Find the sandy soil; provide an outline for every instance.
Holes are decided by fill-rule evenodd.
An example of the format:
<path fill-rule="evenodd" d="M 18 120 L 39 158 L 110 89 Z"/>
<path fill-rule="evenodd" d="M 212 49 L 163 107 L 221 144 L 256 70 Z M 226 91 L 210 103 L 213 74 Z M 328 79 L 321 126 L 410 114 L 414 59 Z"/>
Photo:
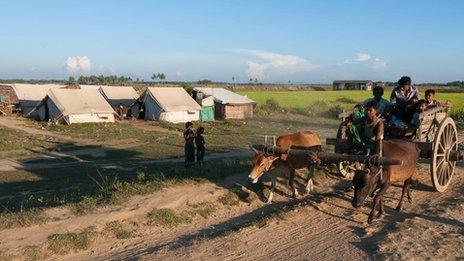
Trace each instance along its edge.
<path fill-rule="evenodd" d="M 464 193 L 461 189 L 464 184 L 463 168 L 458 169 L 451 186 L 445 193 L 432 192 L 429 174 L 424 165 L 413 188 L 414 204 L 406 203 L 403 212 L 394 211 L 400 191 L 400 187 L 393 187 L 386 196 L 386 216 L 371 225 L 366 224 L 368 205 L 360 210 L 353 209 L 350 204 L 352 192 L 345 192 L 350 183 L 331 177 L 318 177 L 315 192 L 306 197 L 298 199 L 288 199 L 289 192 L 282 179 L 279 187 L 282 191 L 271 205 L 258 200 L 236 206 L 224 206 L 216 201 L 232 187 L 240 187 L 248 193 L 255 194 L 247 189 L 246 173 L 241 173 L 219 183 L 186 184 L 165 189 L 151 195 L 134 197 L 123 205 L 103 208 L 92 214 L 74 217 L 67 208 L 49 209 L 48 214 L 55 221 L 32 227 L 0 231 L 0 245 L 19 256 L 26 246 L 43 244 L 49 235 L 57 233 L 78 232 L 92 225 L 102 232 L 106 223 L 117 220 L 135 229 L 137 236 L 129 239 L 98 238 L 88 250 L 61 256 L 48 256 L 53 259 L 70 260 L 86 260 L 129 259 L 138 258 L 150 260 L 249 259 L 351 259 L 358 260 L 375 259 L 381 257 L 391 259 L 421 259 L 425 257 L 463 257 Z M 207 218 L 196 217 L 191 224 L 183 224 L 175 228 L 147 225 L 146 213 L 154 208 L 171 208 L 180 213 L 201 202 L 213 202 L 217 208 L 213 215 Z M 258 225 L 249 225 L 276 210 L 289 209 L 285 214 Z"/>

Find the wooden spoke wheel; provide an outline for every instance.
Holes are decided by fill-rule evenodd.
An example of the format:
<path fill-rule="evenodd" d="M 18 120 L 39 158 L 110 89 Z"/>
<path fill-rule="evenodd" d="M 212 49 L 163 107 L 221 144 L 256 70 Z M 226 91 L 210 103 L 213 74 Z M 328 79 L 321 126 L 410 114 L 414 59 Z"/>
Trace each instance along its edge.
<path fill-rule="evenodd" d="M 438 191 L 441 192 L 445 191 L 449 184 L 451 180 L 456 167 L 456 161 L 449 156 L 458 150 L 458 139 L 456 126 L 452 118 L 446 117 L 440 124 L 436 133 L 435 138 L 433 145 L 433 152 L 431 166 L 431 175 L 434 188 Z"/>
<path fill-rule="evenodd" d="M 348 131 L 349 133 L 348 127 L 347 127 L 345 122 L 342 122 L 339 126 L 336 139 L 337 139 L 337 143 L 335 146 L 335 153 L 348 153 L 349 150 L 351 150 L 351 146 L 349 145 L 348 136 Z M 340 175 L 346 179 L 352 179 L 354 175 L 356 170 L 356 166 L 355 163 L 343 161 L 336 164 L 337 169 Z"/>

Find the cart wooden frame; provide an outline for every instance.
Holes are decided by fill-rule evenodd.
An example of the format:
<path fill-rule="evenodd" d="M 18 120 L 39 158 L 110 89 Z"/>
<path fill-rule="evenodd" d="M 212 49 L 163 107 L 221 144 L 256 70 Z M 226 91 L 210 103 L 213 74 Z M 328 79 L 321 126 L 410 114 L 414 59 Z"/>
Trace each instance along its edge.
<path fill-rule="evenodd" d="M 449 185 L 456 168 L 456 162 L 463 157 L 462 153 L 458 151 L 458 147 L 459 143 L 457 130 L 455 122 L 449 115 L 449 106 L 437 106 L 426 111 L 420 114 L 420 126 L 414 131 L 412 140 L 417 144 L 421 151 L 420 156 L 422 162 L 430 164 L 430 171 L 432 183 L 436 191 L 443 192 Z M 339 117 L 343 119 L 337 132 L 337 138 L 328 138 L 325 142 L 329 145 L 335 145 L 335 153 L 343 153 L 347 152 L 349 147 L 347 135 L 346 122 L 347 113 L 342 113 Z M 340 162 L 338 166 L 340 173 L 346 177 L 353 175 L 354 169 L 351 162 Z"/>

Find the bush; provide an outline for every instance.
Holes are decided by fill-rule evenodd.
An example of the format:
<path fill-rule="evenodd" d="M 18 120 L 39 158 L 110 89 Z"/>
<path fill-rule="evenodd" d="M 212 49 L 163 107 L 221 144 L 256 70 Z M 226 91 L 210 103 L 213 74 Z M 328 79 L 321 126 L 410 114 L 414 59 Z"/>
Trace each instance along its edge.
<path fill-rule="evenodd" d="M 331 107 L 324 113 L 324 116 L 331 118 L 337 118 L 339 114 L 343 112 L 344 110 L 342 106 L 340 105 L 336 105 Z"/>

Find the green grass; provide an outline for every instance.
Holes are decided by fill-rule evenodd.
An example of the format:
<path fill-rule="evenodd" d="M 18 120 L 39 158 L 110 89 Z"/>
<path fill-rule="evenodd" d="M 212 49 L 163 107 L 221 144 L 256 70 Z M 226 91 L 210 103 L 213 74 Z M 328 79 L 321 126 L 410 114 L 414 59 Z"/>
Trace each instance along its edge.
<path fill-rule="evenodd" d="M 47 242 L 47 248 L 54 254 L 66 254 L 72 251 L 85 250 L 88 248 L 98 234 L 93 227 L 90 227 L 79 233 L 75 233 L 55 234 L 49 236 Z"/>
<path fill-rule="evenodd" d="M 104 231 L 110 232 L 115 237 L 118 239 L 126 239 L 131 238 L 135 236 L 135 232 L 131 230 L 125 229 L 121 223 L 122 222 L 117 221 L 113 221 L 106 224 L 105 227 Z"/>
<path fill-rule="evenodd" d="M 53 145 L 53 139 L 47 140 L 39 139 L 39 137 L 29 134 L 25 132 L 7 128 L 0 125 L 0 155 L 4 156 L 13 157 L 11 156 L 17 157 L 30 156 L 34 152 L 27 150 L 36 147 L 49 147 Z"/>
<path fill-rule="evenodd" d="M 201 168 L 197 167 L 189 169 L 185 169 L 182 163 L 168 163 L 148 165 L 140 170 L 118 170 L 104 169 L 98 170 L 85 164 L 76 166 L 72 168 L 62 168 L 39 170 L 32 172 L 23 171 L 7 172 L 0 172 L 0 198 L 0 207 L 0 229 L 33 225 L 46 221 L 41 209 L 58 206 L 69 206 L 72 212 L 77 215 L 81 215 L 93 212 L 98 207 L 111 204 L 119 204 L 128 200 L 135 195 L 145 195 L 175 184 L 203 182 L 209 180 L 214 182 L 234 174 L 248 172 L 250 164 L 249 159 L 228 159 L 211 162 Z M 12 174 L 16 179 L 11 179 Z M 218 169 L 222 170 L 219 174 Z"/>
<path fill-rule="evenodd" d="M 185 223 L 189 223 L 193 220 L 190 216 L 177 214 L 171 209 L 163 208 L 161 209 L 154 209 L 147 214 L 148 222 L 150 224 L 158 225 L 171 228 Z"/>
<path fill-rule="evenodd" d="M 22 227 L 35 225 L 39 224 L 44 223 L 47 219 L 42 210 L 34 208 L 35 209 L 26 210 L 18 212 L 14 212 L 6 211 L 0 213 L 0 229 L 6 229 L 18 227 Z"/>
<path fill-rule="evenodd" d="M 347 99 L 360 102 L 372 96 L 371 91 L 277 91 L 273 92 L 251 91 L 244 92 L 238 92 L 256 101 L 258 105 L 263 105 L 269 99 L 273 98 L 283 107 L 296 109 L 301 108 L 305 108 L 319 101 L 323 101 L 327 103 L 333 103 L 338 102 L 343 108 L 348 109 L 352 108 L 354 104 L 350 102 L 346 103 Z M 453 105 L 453 110 L 458 110 L 464 108 L 464 93 L 441 93 L 438 89 L 436 99 L 440 101 L 450 100 Z M 390 92 L 386 90 L 384 98 L 389 99 Z M 424 97 L 424 93 L 425 89 L 421 89 L 421 97 Z"/>
<path fill-rule="evenodd" d="M 216 210 L 216 205 L 210 202 L 200 202 L 202 203 L 195 204 L 191 206 L 194 209 L 190 211 L 190 213 L 193 217 L 194 216 L 198 215 L 206 219 L 207 218 L 211 216 Z"/>

